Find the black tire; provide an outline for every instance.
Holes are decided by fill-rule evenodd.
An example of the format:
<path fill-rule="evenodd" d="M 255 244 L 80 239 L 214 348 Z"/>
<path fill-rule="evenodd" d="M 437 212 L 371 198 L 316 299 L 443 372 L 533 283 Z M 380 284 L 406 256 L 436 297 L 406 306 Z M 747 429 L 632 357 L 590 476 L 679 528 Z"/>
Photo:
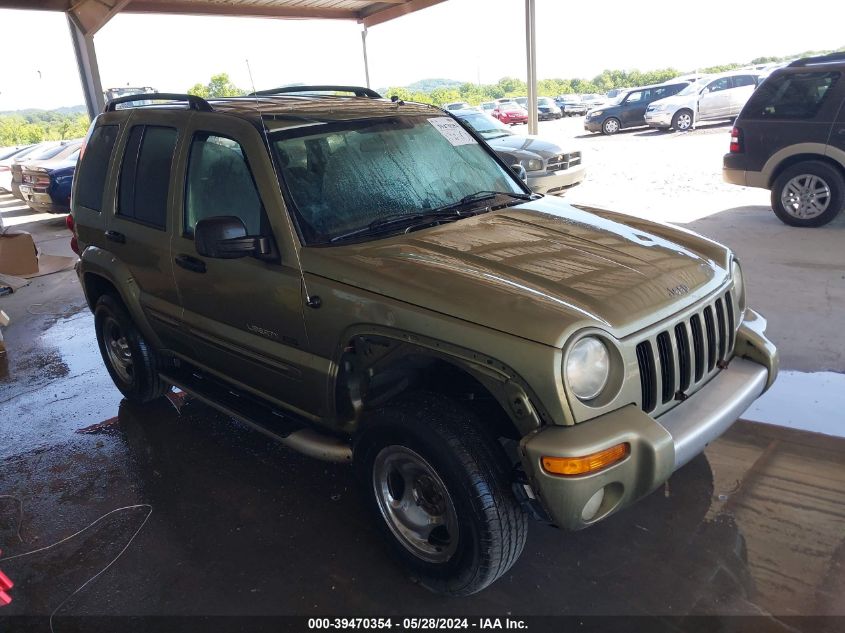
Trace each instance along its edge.
<path fill-rule="evenodd" d="M 773 210 L 779 219 L 790 226 L 803 227 L 818 227 L 826 224 L 833 220 L 842 210 L 845 205 L 845 179 L 840 171 L 834 167 L 822 161 L 809 160 L 787 167 L 775 180 L 771 189 L 771 202 Z M 798 210 L 790 210 L 784 202 L 784 198 L 787 194 L 787 189 L 796 178 L 799 184 L 803 178 L 815 177 L 820 185 L 812 189 L 827 189 L 827 193 L 822 196 L 827 205 L 824 211 L 812 217 L 801 217 L 796 214 Z"/>
<path fill-rule="evenodd" d="M 140 333 L 119 298 L 110 294 L 104 294 L 97 301 L 94 312 L 97 342 L 105 365 L 115 385 L 128 400 L 138 403 L 145 403 L 160 397 L 170 390 L 170 386 L 161 381 L 158 372 L 158 355 Z M 117 354 L 128 366 L 123 365 L 120 360 L 113 360 Z"/>
<path fill-rule="evenodd" d="M 677 131 L 685 131 L 691 129 L 694 122 L 694 116 L 692 111 L 688 109 L 681 109 L 673 115 L 671 127 Z"/>
<path fill-rule="evenodd" d="M 618 118 L 613 117 L 609 117 L 603 121 L 601 129 L 603 135 L 613 135 L 619 132 L 621 128 L 621 123 Z"/>
<path fill-rule="evenodd" d="M 511 490 L 511 469 L 501 446 L 489 431 L 484 429 L 474 414 L 442 396 L 420 391 L 372 412 L 355 444 L 354 461 L 364 495 L 392 552 L 423 586 L 434 592 L 454 596 L 466 596 L 484 589 L 505 573 L 516 562 L 522 551 L 527 537 L 527 518 Z M 446 495 L 438 497 L 453 502 L 457 536 L 444 530 L 440 537 L 449 559 L 437 561 L 427 560 L 402 541 L 381 508 L 379 498 L 385 504 L 385 488 L 379 494 L 377 460 L 408 449 L 431 467 L 445 489 Z M 416 506 L 422 507 L 418 487 L 416 481 L 413 487 Z M 433 531 L 427 543 L 432 543 Z"/>

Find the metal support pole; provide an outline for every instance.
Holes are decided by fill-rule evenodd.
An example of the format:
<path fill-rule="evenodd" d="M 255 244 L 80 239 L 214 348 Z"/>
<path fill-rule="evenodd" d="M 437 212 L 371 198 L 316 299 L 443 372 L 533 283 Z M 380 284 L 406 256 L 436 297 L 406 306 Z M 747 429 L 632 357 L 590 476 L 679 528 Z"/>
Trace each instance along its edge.
<path fill-rule="evenodd" d="M 371 87 L 370 82 L 370 77 L 368 64 L 367 43 L 367 38 L 368 30 L 365 24 L 361 33 L 362 38 L 363 56 L 365 74 L 366 82 L 366 87 L 369 88 Z"/>
<path fill-rule="evenodd" d="M 92 34 L 87 36 L 72 14 L 68 14 L 67 18 L 74 50 L 80 75 L 86 107 L 92 120 L 103 109 L 104 103 L 104 96 L 100 79 L 96 55 Z"/>
<path fill-rule="evenodd" d="M 536 61 L 536 39 L 535 16 L 535 0 L 525 0 L 526 26 L 526 50 L 527 64 L 528 112 L 528 130 L 529 134 L 538 134 L 538 129 L 537 82 Z"/>

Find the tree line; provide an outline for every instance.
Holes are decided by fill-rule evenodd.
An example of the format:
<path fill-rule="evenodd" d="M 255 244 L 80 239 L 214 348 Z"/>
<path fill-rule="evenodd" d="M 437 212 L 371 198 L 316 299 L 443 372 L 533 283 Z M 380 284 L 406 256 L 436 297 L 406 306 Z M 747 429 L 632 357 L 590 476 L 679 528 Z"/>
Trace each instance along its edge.
<path fill-rule="evenodd" d="M 49 140 L 64 140 L 85 137 L 90 121 L 87 115 L 82 113 L 63 113 L 55 111 L 29 111 L 24 113 L 0 115 L 0 147 L 31 144 Z"/>

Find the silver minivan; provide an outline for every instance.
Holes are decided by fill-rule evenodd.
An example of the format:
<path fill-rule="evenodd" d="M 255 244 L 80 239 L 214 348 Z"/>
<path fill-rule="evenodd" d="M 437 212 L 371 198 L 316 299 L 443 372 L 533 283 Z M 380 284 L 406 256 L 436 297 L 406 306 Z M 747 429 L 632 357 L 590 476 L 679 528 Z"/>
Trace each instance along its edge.
<path fill-rule="evenodd" d="M 645 115 L 645 123 L 651 127 L 681 131 L 689 129 L 698 121 L 709 121 L 735 118 L 761 81 L 759 71 L 734 71 L 716 75 L 704 76 L 675 95 L 656 101 L 648 106 Z"/>

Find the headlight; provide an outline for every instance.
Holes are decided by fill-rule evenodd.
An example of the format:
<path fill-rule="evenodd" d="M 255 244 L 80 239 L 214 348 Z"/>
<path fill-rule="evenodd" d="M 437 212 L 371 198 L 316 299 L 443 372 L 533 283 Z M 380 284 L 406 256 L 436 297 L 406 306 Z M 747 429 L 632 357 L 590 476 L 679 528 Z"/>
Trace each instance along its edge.
<path fill-rule="evenodd" d="M 536 159 L 528 159 L 520 161 L 527 171 L 535 171 L 542 170 L 544 167 L 543 161 Z"/>
<path fill-rule="evenodd" d="M 739 312 L 742 313 L 746 307 L 746 298 L 744 284 L 744 280 L 741 268 L 738 261 L 732 260 L 731 273 L 734 283 L 734 295 L 736 298 L 738 305 Z"/>
<path fill-rule="evenodd" d="M 593 111 L 589 111 L 589 118 L 592 118 L 600 116 L 603 114 L 603 110 L 597 110 Z"/>
<path fill-rule="evenodd" d="M 565 363 L 565 379 L 571 391 L 582 401 L 592 400 L 600 394 L 607 384 L 610 370 L 610 357 L 607 348 L 603 342 L 594 336 L 585 336 L 569 349 Z"/>

